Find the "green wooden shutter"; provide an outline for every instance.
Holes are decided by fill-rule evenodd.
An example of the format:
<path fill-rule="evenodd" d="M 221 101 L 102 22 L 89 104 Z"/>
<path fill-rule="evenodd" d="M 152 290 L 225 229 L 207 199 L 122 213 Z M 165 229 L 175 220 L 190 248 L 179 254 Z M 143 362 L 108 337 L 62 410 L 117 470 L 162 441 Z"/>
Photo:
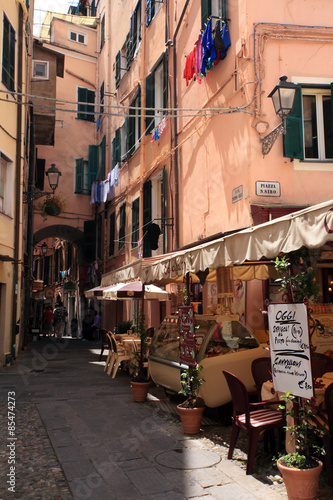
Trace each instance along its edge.
<path fill-rule="evenodd" d="M 129 70 L 132 58 L 132 43 L 131 32 L 130 30 L 126 37 L 126 66 L 127 70 Z"/>
<path fill-rule="evenodd" d="M 104 135 L 101 142 L 100 147 L 101 145 L 101 166 L 99 174 L 99 177 L 101 180 L 105 178 L 105 169 L 106 151 L 106 136 Z"/>
<path fill-rule="evenodd" d="M 115 242 L 115 212 L 112 212 L 110 215 L 109 222 L 110 226 L 109 227 L 109 256 L 113 255 L 114 254 Z"/>
<path fill-rule="evenodd" d="M 138 100 L 137 105 L 139 109 L 140 110 L 136 111 L 136 115 L 137 115 L 141 115 L 142 113 L 140 107 L 141 109 L 141 87 L 139 83 L 138 88 Z M 139 141 L 140 143 L 141 131 L 141 117 L 139 116 L 138 119 L 138 133 Z"/>
<path fill-rule="evenodd" d="M 10 23 L 7 17 L 4 14 L 3 19 L 3 39 L 2 62 L 2 81 L 6 87 L 10 90 L 14 90 L 15 74 L 15 32 Z"/>
<path fill-rule="evenodd" d="M 138 246 L 139 234 L 139 198 L 138 198 L 132 202 L 132 234 L 131 243 L 132 249 Z"/>
<path fill-rule="evenodd" d="M 103 107 L 104 101 L 104 80 L 100 88 L 100 113 L 103 114 L 104 110 L 104 105 Z"/>
<path fill-rule="evenodd" d="M 10 34 L 9 59 L 9 63 L 10 89 L 12 92 L 15 88 L 15 32 L 11 25 L 10 26 Z"/>
<path fill-rule="evenodd" d="M 147 0 L 146 3 L 146 26 L 149 26 L 154 16 L 155 12 L 155 1 L 153 0 Z"/>
<path fill-rule="evenodd" d="M 165 52 L 163 58 L 163 107 L 166 109 L 168 106 L 168 61 L 167 52 Z"/>
<path fill-rule="evenodd" d="M 133 13 L 130 20 L 131 32 L 131 43 L 132 57 L 133 59 L 134 55 L 137 43 L 137 27 L 136 12 L 133 12 Z"/>
<path fill-rule="evenodd" d="M 227 17 L 227 2 L 226 0 L 222 0 L 222 9 L 221 16 L 223 19 L 227 19 L 228 15 Z"/>
<path fill-rule="evenodd" d="M 117 163 L 116 158 L 116 137 L 114 137 L 112 141 L 112 169 L 114 168 Z"/>
<path fill-rule="evenodd" d="M 116 84 L 116 88 L 118 88 L 120 82 L 121 68 L 121 54 L 119 50 L 118 53 L 116 55 L 116 62 L 115 60 L 116 68 L 116 72 L 115 76 Z"/>
<path fill-rule="evenodd" d="M 303 160 L 304 158 L 303 135 L 303 128 L 302 105 L 302 94 L 300 86 L 296 93 L 294 102 L 294 106 L 292 111 L 289 115 L 286 120 L 286 133 L 283 137 L 283 152 L 284 156 L 292 159 L 297 158 Z"/>
<path fill-rule="evenodd" d="M 99 162 L 99 146 L 97 145 L 89 145 L 88 152 L 88 188 L 90 191 L 93 181 L 95 181 L 97 177 Z"/>
<path fill-rule="evenodd" d="M 161 213 L 162 220 L 162 224 L 163 244 L 163 253 L 166 253 L 166 201 L 166 170 L 165 166 L 163 166 L 162 177 L 162 184 L 161 188 L 162 194 L 162 215 Z"/>
<path fill-rule="evenodd" d="M 82 103 L 86 103 L 87 101 L 87 97 L 88 89 L 80 87 L 78 89 L 78 102 L 83 104 L 78 104 L 78 113 L 77 117 L 80 119 L 86 119 L 86 112 L 85 114 L 86 109 L 86 105 Z"/>
<path fill-rule="evenodd" d="M 105 16 L 104 14 L 101 22 L 101 42 L 100 47 L 101 49 L 104 44 L 105 40 Z"/>
<path fill-rule="evenodd" d="M 119 127 L 115 132 L 115 158 L 116 162 L 115 165 L 121 161 L 121 128 Z"/>
<path fill-rule="evenodd" d="M 77 160 L 76 158 L 76 163 L 75 182 L 75 193 L 81 193 L 83 192 L 84 172 L 84 159 L 82 158 L 78 158 Z"/>
<path fill-rule="evenodd" d="M 126 155 L 125 153 L 126 159 L 129 155 L 129 116 L 127 116 L 125 120 L 125 131 L 126 141 L 126 145 L 125 150 L 126 148 Z"/>
<path fill-rule="evenodd" d="M 201 29 L 205 30 L 205 25 L 207 22 L 207 20 L 212 14 L 211 0 L 201 0 Z"/>
<path fill-rule="evenodd" d="M 126 203 L 124 203 L 120 206 L 119 219 L 119 238 L 118 249 L 121 250 L 125 245 L 125 241 L 126 221 Z"/>
<path fill-rule="evenodd" d="M 153 72 L 146 77 L 146 108 L 155 108 L 155 73 Z M 146 117 L 145 121 L 146 129 L 146 135 L 150 133 L 153 130 L 155 122 L 154 117 L 154 110 L 146 110 Z"/>
<path fill-rule="evenodd" d="M 143 257 L 151 257 L 151 250 L 148 237 L 147 230 L 148 225 L 151 221 L 152 217 L 152 196 L 151 192 L 152 190 L 152 186 L 151 179 L 143 184 L 143 235 L 144 233 L 143 242 Z"/>
<path fill-rule="evenodd" d="M 94 91 L 87 89 L 87 103 L 92 103 L 86 106 L 87 112 L 92 113 L 94 113 L 95 107 L 94 108 L 95 98 L 95 91 Z M 87 120 L 93 122 L 95 121 L 95 117 L 94 114 L 87 114 L 86 117 Z"/>
<path fill-rule="evenodd" d="M 128 154 L 129 156 L 133 154 L 134 150 L 135 140 L 135 117 L 136 111 L 133 109 L 129 109 L 128 126 Z M 130 106 L 135 106 L 135 100 L 133 100 Z"/>

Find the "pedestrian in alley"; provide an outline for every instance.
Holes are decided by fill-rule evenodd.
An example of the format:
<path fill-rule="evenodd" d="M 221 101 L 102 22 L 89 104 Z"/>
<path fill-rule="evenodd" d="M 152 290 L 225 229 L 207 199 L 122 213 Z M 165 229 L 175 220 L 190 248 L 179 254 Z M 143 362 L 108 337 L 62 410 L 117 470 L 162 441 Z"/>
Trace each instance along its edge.
<path fill-rule="evenodd" d="M 53 310 L 52 312 L 52 306 L 47 306 L 44 312 L 43 321 L 43 336 L 47 336 L 47 335 L 51 336 L 52 334 Z"/>
<path fill-rule="evenodd" d="M 89 329 L 88 332 L 87 336 L 85 340 L 92 340 L 94 339 L 95 331 L 97 330 L 99 331 L 101 327 L 101 318 L 100 314 L 96 311 L 95 312 L 95 318 L 93 323 Z"/>
<path fill-rule="evenodd" d="M 57 341 L 62 342 L 63 342 L 62 337 L 64 333 L 66 324 L 66 319 L 68 315 L 66 308 L 63 305 L 62 301 L 59 301 L 56 307 L 53 312 L 53 319 L 55 338 L 56 336 Z"/>

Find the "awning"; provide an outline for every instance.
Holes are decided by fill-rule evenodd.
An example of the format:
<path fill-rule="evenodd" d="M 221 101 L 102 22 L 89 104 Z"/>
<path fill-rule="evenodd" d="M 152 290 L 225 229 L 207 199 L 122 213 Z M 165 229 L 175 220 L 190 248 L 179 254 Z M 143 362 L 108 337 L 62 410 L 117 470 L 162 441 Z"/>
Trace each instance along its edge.
<path fill-rule="evenodd" d="M 329 241 L 333 241 L 333 199 L 326 202 L 295 212 L 260 225 L 249 228 L 196 247 L 177 252 L 148 265 L 142 267 L 142 283 L 168 283 L 189 272 L 195 274 L 206 269 L 215 270 L 220 266 L 225 267 L 232 265 L 239 265 L 249 261 L 259 261 L 263 258 L 274 259 L 280 252 L 287 253 L 294 251 L 304 246 L 310 249 L 319 248 Z"/>
<path fill-rule="evenodd" d="M 104 287 L 99 286 L 88 290 L 85 290 L 84 293 L 85 297 L 89 299 L 93 298 L 97 298 L 98 296 L 102 295 L 104 288 Z"/>
<path fill-rule="evenodd" d="M 113 285 L 119 283 L 127 282 L 128 281 L 137 279 L 141 277 L 142 259 L 126 265 L 122 267 L 108 273 L 102 275 L 101 282 L 101 287 L 105 287 Z"/>
<path fill-rule="evenodd" d="M 127 283 L 120 283 L 104 288 L 102 297 L 98 297 L 104 300 L 118 300 L 143 299 L 143 285 L 141 281 L 135 281 Z M 165 291 L 158 287 L 153 285 L 146 285 L 144 292 L 144 298 L 148 300 L 151 299 L 157 299 L 161 301 L 165 301 L 169 299 L 169 294 Z"/>

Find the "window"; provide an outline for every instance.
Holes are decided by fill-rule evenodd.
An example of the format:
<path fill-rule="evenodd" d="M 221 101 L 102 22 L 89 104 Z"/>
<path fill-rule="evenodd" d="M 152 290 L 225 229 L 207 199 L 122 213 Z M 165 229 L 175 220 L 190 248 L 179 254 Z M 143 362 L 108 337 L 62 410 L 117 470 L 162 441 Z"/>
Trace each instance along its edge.
<path fill-rule="evenodd" d="M 124 203 L 120 206 L 119 217 L 119 240 L 118 247 L 119 251 L 124 248 L 125 244 L 126 221 L 126 203 Z"/>
<path fill-rule="evenodd" d="M 130 24 L 131 42 L 131 46 L 132 58 L 134 57 L 135 51 L 138 46 L 140 41 L 141 41 L 141 25 L 142 21 L 141 6 L 141 0 L 137 3 L 137 4 L 131 17 Z"/>
<path fill-rule="evenodd" d="M 7 160 L 0 152 L 0 212 L 7 215 L 12 216 L 13 206 L 12 187 L 13 185 L 13 173 L 12 162 L 7 161 Z"/>
<path fill-rule="evenodd" d="M 47 61 L 43 61 L 33 60 L 33 66 L 32 77 L 37 80 L 48 80 L 49 78 L 49 62 Z"/>
<path fill-rule="evenodd" d="M 102 48 L 104 44 L 105 40 L 105 15 L 103 15 L 101 22 L 101 32 L 100 38 L 101 36 L 100 44 L 100 48 Z"/>
<path fill-rule="evenodd" d="M 109 221 L 109 256 L 111 256 L 114 254 L 115 244 L 114 246 L 115 234 L 115 212 L 113 212 L 110 214 Z"/>
<path fill-rule="evenodd" d="M 152 198 L 151 200 L 152 184 L 150 179 L 143 184 L 143 257 L 151 257 L 151 250 L 147 233 L 147 226 L 152 220 Z"/>
<path fill-rule="evenodd" d="M 102 234 L 103 218 L 101 213 L 100 212 L 97 216 L 97 258 L 99 258 L 99 260 L 102 256 Z"/>
<path fill-rule="evenodd" d="M 86 45 L 87 43 L 87 38 L 86 34 L 75 32 L 70 30 L 69 33 L 69 40 L 82 44 Z"/>
<path fill-rule="evenodd" d="M 148 27 L 151 22 L 156 14 L 158 13 L 163 3 L 163 0 L 155 1 L 157 0 L 146 0 L 146 26 Z"/>
<path fill-rule="evenodd" d="M 3 20 L 3 40 L 2 63 L 2 82 L 8 89 L 12 91 L 14 90 L 15 74 L 15 32 L 8 19 L 4 13 Z"/>
<path fill-rule="evenodd" d="M 94 122 L 94 113 L 93 115 L 95 109 L 94 105 L 95 99 L 95 91 L 90 90 L 86 88 L 78 87 L 78 113 L 77 118 L 89 121 Z"/>
<path fill-rule="evenodd" d="M 227 13 L 226 0 L 201 0 L 201 28 L 205 30 L 205 25 L 209 17 L 212 16 L 218 17 L 222 19 L 227 19 Z"/>
<path fill-rule="evenodd" d="M 104 80 L 102 84 L 101 83 L 100 92 L 100 113 L 103 114 L 104 110 Z"/>
<path fill-rule="evenodd" d="M 112 141 L 112 168 L 114 168 L 121 160 L 121 128 L 119 127 L 115 132 L 115 136 L 113 140 Z"/>
<path fill-rule="evenodd" d="M 132 245 L 132 249 L 138 246 L 139 234 L 139 197 L 132 202 L 132 236 L 131 241 Z"/>
<path fill-rule="evenodd" d="M 75 194 L 90 194 L 89 182 L 89 178 L 88 161 L 83 158 L 76 158 L 75 161 Z"/>
<path fill-rule="evenodd" d="M 130 156 L 135 152 L 139 145 L 139 141 L 141 134 L 140 118 L 141 110 L 140 112 L 141 102 L 141 90 L 139 85 L 139 87 L 135 97 L 130 105 L 129 114 L 126 120 L 127 140 L 127 155 Z"/>
<path fill-rule="evenodd" d="M 88 150 L 88 188 L 90 192 L 92 184 L 97 178 L 99 166 L 99 146 L 97 145 L 89 145 Z"/>
<path fill-rule="evenodd" d="M 146 111 L 146 135 L 150 132 L 159 124 L 162 119 L 164 114 L 162 110 L 167 107 L 168 81 L 168 73 L 167 54 L 164 52 L 162 59 L 157 66 L 146 78 L 146 108 L 156 108 L 151 110 Z"/>
<path fill-rule="evenodd" d="M 333 139 L 332 92 L 333 84 L 330 86 L 323 86 L 319 88 L 314 88 L 310 86 L 300 86 L 296 94 L 293 110 L 287 118 L 286 123 L 286 133 L 284 136 L 284 156 L 312 162 L 319 161 L 333 161 Z"/>

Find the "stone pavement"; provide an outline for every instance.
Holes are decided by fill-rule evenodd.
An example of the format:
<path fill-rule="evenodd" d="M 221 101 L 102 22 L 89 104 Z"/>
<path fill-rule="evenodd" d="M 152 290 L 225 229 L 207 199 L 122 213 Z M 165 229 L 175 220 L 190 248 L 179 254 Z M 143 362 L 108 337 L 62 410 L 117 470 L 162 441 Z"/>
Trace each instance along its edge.
<path fill-rule="evenodd" d="M 162 390 L 153 387 L 147 403 L 134 403 L 127 373 L 120 371 L 113 380 L 103 372 L 104 362 L 99 362 L 99 343 L 68 339 L 62 344 L 49 339 L 42 339 L 35 343 L 31 343 L 11 367 L 0 369 L 0 395 L 1 401 L 0 498 L 30 499 L 129 500 L 163 499 L 168 500 L 199 499 L 278 500 L 286 497 L 284 486 L 280 484 L 279 490 L 248 475 L 235 461 L 226 460 L 227 446 L 210 439 L 209 426 L 203 425 L 203 431 L 197 436 L 184 436 L 179 419 L 171 413 L 162 413 L 161 408 L 170 406 Z"/>

